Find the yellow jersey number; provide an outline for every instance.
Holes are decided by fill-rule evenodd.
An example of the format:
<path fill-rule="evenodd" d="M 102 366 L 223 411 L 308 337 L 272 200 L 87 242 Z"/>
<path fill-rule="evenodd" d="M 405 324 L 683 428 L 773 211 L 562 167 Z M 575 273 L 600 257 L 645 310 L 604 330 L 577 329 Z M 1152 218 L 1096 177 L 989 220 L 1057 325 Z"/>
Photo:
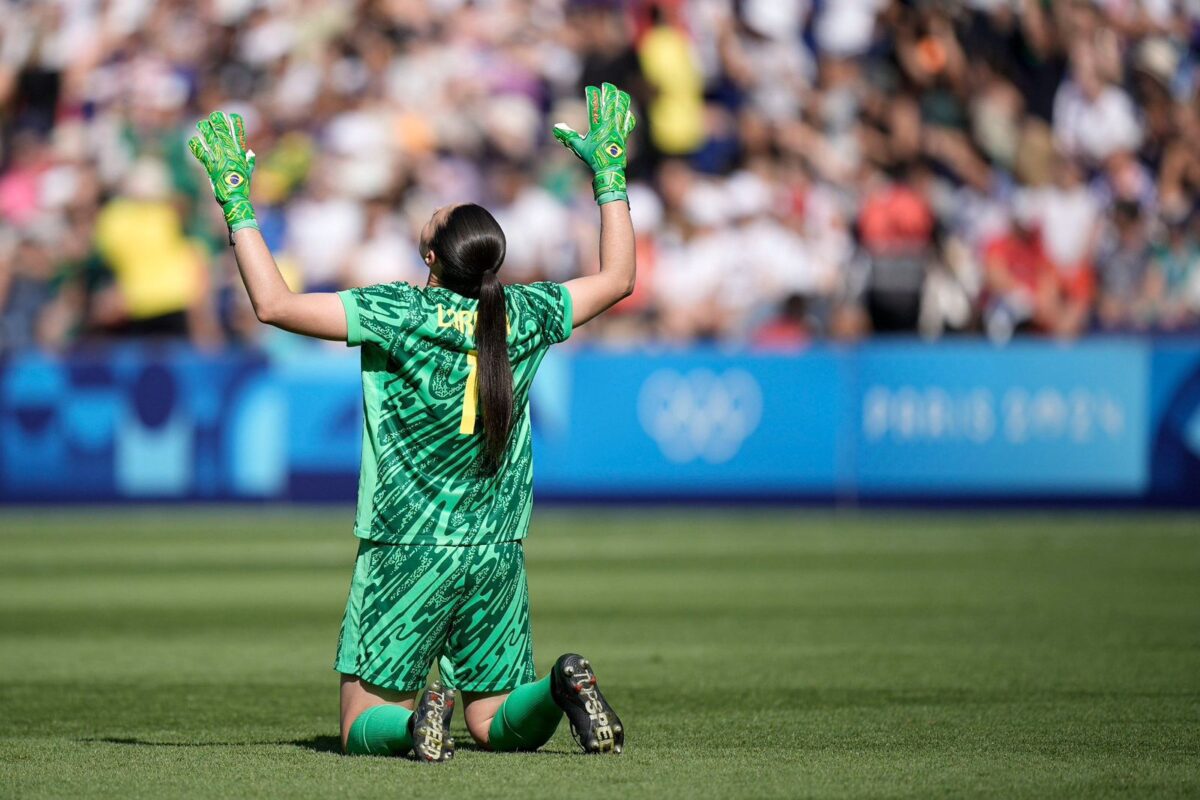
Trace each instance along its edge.
<path fill-rule="evenodd" d="M 460 431 L 460 435 L 471 435 L 475 433 L 477 418 L 477 378 L 478 366 L 477 351 L 470 351 L 467 353 L 468 375 L 464 395 Z"/>

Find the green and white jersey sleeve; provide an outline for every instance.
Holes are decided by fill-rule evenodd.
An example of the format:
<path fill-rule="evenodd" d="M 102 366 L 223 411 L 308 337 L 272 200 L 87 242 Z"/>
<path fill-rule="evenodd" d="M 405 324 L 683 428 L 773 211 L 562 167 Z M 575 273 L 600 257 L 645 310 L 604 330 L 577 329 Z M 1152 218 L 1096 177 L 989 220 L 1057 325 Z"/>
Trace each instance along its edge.
<path fill-rule="evenodd" d="M 355 533 L 364 539 L 401 544 L 476 544 L 515 540 L 526 536 L 532 505 L 532 445 L 528 406 L 529 388 L 549 346 L 566 340 L 572 332 L 572 299 L 564 286 L 552 283 L 505 286 L 514 392 L 514 423 L 508 449 L 496 475 L 484 475 L 481 469 L 484 440 L 478 400 L 474 333 L 477 302 L 440 287 L 416 288 L 399 282 L 339 292 L 346 313 L 349 346 L 360 346 L 364 405 L 364 433 Z"/>

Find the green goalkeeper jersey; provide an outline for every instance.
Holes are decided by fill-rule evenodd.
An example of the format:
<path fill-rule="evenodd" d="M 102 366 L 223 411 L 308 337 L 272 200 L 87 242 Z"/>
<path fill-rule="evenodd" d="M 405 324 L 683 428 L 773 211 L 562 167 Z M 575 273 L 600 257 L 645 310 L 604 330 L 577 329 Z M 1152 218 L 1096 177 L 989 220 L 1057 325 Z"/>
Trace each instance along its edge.
<path fill-rule="evenodd" d="M 507 450 L 494 476 L 481 470 L 485 441 L 478 403 L 474 332 L 477 301 L 440 287 L 417 288 L 400 282 L 339 292 L 347 315 L 348 346 L 361 345 L 364 427 L 355 535 L 365 539 L 396 544 L 487 544 L 520 539 L 526 535 L 532 510 L 532 449 L 528 399 L 533 378 L 550 345 L 567 340 L 572 330 L 571 298 L 564 285 L 548 283 L 505 286 L 508 321 L 508 349 L 513 371 L 514 423 Z"/>

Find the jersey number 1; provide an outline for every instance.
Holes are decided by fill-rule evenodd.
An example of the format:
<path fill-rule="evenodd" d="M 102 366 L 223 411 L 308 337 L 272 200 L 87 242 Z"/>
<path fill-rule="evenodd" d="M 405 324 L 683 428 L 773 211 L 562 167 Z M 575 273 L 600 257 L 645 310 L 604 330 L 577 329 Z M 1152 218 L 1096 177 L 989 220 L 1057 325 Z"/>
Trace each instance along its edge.
<path fill-rule="evenodd" d="M 477 420 L 477 374 L 478 360 L 476 351 L 468 351 L 467 360 L 469 370 L 464 394 L 462 415 L 459 434 L 466 435 L 474 434 Z"/>

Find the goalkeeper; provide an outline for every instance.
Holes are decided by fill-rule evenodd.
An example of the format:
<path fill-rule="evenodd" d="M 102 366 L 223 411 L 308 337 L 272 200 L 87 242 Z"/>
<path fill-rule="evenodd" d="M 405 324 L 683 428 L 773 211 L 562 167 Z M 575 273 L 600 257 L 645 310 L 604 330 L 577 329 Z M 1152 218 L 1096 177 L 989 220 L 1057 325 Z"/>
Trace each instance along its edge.
<path fill-rule="evenodd" d="M 548 348 L 631 293 L 635 279 L 634 237 L 625 184 L 625 139 L 635 124 L 628 95 L 606 84 L 586 89 L 589 129 L 585 136 L 559 124 L 553 134 L 592 168 L 601 218 L 599 273 L 565 282 L 502 286 L 497 276 L 505 257 L 505 235 L 488 210 L 467 203 L 437 209 L 422 230 L 418 247 L 430 274 L 423 288 L 396 282 L 335 293 L 293 293 L 284 282 L 258 228 L 249 196 L 255 155 L 247 147 L 242 118 L 217 112 L 202 122 L 188 146 L 205 169 L 225 215 L 240 272 L 258 319 L 288 331 L 360 346 L 365 425 L 355 531 L 360 540 L 334 664 L 341 677 L 341 739 L 347 754 L 412 754 L 424 761 L 447 761 L 455 750 L 448 730 L 457 692 L 461 692 L 467 726 L 475 740 L 493 751 L 536 750 L 550 739 L 564 715 L 585 753 L 620 753 L 625 739 L 621 722 L 599 690 L 591 663 L 577 654 L 562 655 L 547 675 L 535 680 L 523 546 L 532 510 L 532 456 L 528 396 L 534 376 Z M 442 680 L 426 686 L 433 660 L 438 659 Z"/>

